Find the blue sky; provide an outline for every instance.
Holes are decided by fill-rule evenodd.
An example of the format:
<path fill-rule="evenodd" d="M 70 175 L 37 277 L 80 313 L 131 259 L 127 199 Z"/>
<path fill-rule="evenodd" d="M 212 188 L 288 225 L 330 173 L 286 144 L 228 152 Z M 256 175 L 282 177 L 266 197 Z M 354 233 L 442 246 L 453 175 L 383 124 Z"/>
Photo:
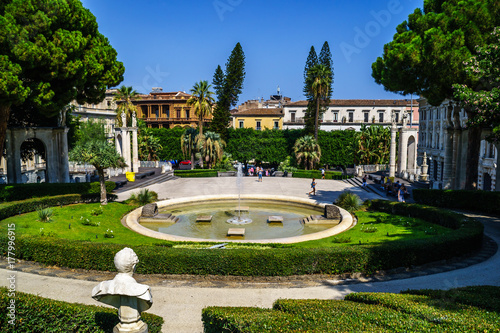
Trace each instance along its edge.
<path fill-rule="evenodd" d="M 243 91 L 238 102 L 263 97 L 267 99 L 280 86 L 282 94 L 295 101 L 303 99 L 303 69 L 311 46 L 315 46 L 318 56 L 324 42 L 328 41 L 332 54 L 334 69 L 333 99 L 389 99 L 406 97 L 384 91 L 383 87 L 376 84 L 371 76 L 371 65 L 383 51 L 383 45 L 392 40 L 396 26 L 405 20 L 414 9 L 423 5 L 423 0 L 385 0 L 381 1 L 359 0 L 344 1 L 336 0 L 283 1 L 243 0 L 190 0 L 178 1 L 156 0 L 82 0 L 84 6 L 96 16 L 100 30 L 110 41 L 126 69 L 123 85 L 132 86 L 140 92 L 147 93 L 154 87 L 163 87 L 164 91 L 189 91 L 196 81 L 207 80 L 211 83 L 217 64 L 223 67 L 236 43 L 240 42 L 246 57 L 246 74 Z"/>

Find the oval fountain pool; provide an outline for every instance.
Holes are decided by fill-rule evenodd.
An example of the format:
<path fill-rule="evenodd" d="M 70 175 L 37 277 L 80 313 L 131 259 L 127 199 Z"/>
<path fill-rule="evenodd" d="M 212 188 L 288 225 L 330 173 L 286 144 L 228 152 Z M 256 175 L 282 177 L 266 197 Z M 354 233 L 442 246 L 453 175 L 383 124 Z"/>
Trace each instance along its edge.
<path fill-rule="evenodd" d="M 157 203 L 160 213 L 160 219 L 141 218 L 142 208 L 138 208 L 126 217 L 126 223 L 132 230 L 148 236 L 160 239 L 175 241 L 247 242 L 258 243 L 291 243 L 328 237 L 346 230 L 352 225 L 352 216 L 340 207 L 341 219 L 329 220 L 319 218 L 324 212 L 324 205 L 308 199 L 277 196 L 247 195 L 241 196 L 240 207 L 238 203 L 238 196 L 230 195 L 222 196 L 206 196 L 165 200 Z M 227 220 L 238 215 L 238 206 L 241 213 L 241 217 L 252 219 L 251 223 L 241 225 L 228 223 Z M 229 229 L 239 229 L 229 237 Z M 312 216 L 316 217 L 309 219 L 305 224 L 302 220 Z M 244 229 L 242 237 L 240 229 Z M 196 222 L 200 219 L 206 222 Z"/>

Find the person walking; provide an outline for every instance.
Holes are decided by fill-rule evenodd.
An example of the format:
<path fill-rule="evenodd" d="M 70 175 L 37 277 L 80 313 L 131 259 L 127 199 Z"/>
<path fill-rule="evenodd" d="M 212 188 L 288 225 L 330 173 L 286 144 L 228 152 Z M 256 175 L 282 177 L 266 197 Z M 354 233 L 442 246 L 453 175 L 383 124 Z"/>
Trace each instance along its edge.
<path fill-rule="evenodd" d="M 405 202 L 405 197 L 406 189 L 404 185 L 401 185 L 397 191 L 397 195 L 399 203 L 400 202 Z"/>
<path fill-rule="evenodd" d="M 367 186 L 367 175 L 365 174 L 362 180 L 362 186 L 365 187 Z"/>
<path fill-rule="evenodd" d="M 258 181 L 261 182 L 262 182 L 263 172 L 263 171 L 262 167 L 258 167 L 257 169 L 258 175 Z"/>
<path fill-rule="evenodd" d="M 323 167 L 321 170 L 322 179 L 325 179 L 325 170 Z"/>
<path fill-rule="evenodd" d="M 316 195 L 315 190 L 316 185 L 315 178 L 312 178 L 311 187 L 312 190 L 309 193 L 310 196 L 311 194 L 312 192 L 312 195 Z"/>

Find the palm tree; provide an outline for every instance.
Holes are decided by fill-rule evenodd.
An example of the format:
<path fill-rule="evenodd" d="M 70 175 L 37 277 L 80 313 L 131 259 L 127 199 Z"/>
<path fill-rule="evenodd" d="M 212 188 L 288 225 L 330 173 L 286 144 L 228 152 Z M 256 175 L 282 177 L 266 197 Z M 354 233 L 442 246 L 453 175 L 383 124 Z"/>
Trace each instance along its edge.
<path fill-rule="evenodd" d="M 213 105 L 215 101 L 213 97 L 212 98 L 213 93 L 209 90 L 212 86 L 205 80 L 196 83 L 190 91 L 192 95 L 187 101 L 187 105 L 192 106 L 194 111 L 195 115 L 199 117 L 199 132 L 201 137 L 203 134 L 203 119 L 209 117 L 212 113 Z"/>
<path fill-rule="evenodd" d="M 118 124 L 123 127 L 127 125 L 122 123 L 121 116 L 122 113 L 125 113 L 127 121 L 130 120 L 133 112 L 137 112 L 137 106 L 133 105 L 132 101 L 138 98 L 138 92 L 132 88 L 132 86 L 126 87 L 128 86 L 121 86 L 117 91 L 114 100 L 119 102 L 117 109 L 117 118 Z"/>
<path fill-rule="evenodd" d="M 360 132 L 357 132 L 355 140 L 355 150 L 357 153 L 357 163 L 364 164 L 383 164 L 388 163 L 388 159 L 390 154 L 390 128 L 377 125 L 367 126 L 363 124 Z"/>
<path fill-rule="evenodd" d="M 207 131 L 204 136 L 199 136 L 198 147 L 199 152 L 197 155 L 203 160 L 204 158 L 207 163 L 209 168 L 222 159 L 223 155 L 223 149 L 225 146 L 225 142 L 221 139 L 220 134 L 211 131 Z"/>
<path fill-rule="evenodd" d="M 198 131 L 193 128 L 189 128 L 182 134 L 181 139 L 181 149 L 183 153 L 185 158 L 190 158 L 191 160 L 191 168 L 193 168 L 194 164 L 194 158 L 197 146 L 198 136 Z"/>
<path fill-rule="evenodd" d="M 155 161 L 159 160 L 158 154 L 163 148 L 160 142 L 159 138 L 154 136 L 152 130 L 147 127 L 144 121 L 140 120 L 138 122 L 138 151 L 139 157 L 141 161 Z"/>
<path fill-rule="evenodd" d="M 310 68 L 307 75 L 307 79 L 310 87 L 311 87 L 311 92 L 316 100 L 316 109 L 315 118 L 314 137 L 317 142 L 318 139 L 318 124 L 320 103 L 321 99 L 324 99 L 328 97 L 331 86 L 331 72 L 325 65 L 321 64 L 317 64 Z"/>
<path fill-rule="evenodd" d="M 314 164 L 320 161 L 321 155 L 321 149 L 318 143 L 313 137 L 309 135 L 310 136 L 305 136 L 300 138 L 296 141 L 294 146 L 294 150 L 297 160 L 299 164 L 304 160 L 305 169 L 308 170 L 308 165 L 310 169 L 314 169 Z"/>

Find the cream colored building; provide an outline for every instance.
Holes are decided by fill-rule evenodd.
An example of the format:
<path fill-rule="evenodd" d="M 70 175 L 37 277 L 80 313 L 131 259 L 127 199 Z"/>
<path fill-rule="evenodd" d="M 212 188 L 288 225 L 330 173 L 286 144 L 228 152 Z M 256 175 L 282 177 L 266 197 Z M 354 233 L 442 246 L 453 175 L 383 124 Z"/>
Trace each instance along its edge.
<path fill-rule="evenodd" d="M 320 130 L 328 131 L 349 129 L 359 131 L 362 124 L 377 124 L 387 126 L 391 125 L 391 117 L 394 112 L 396 124 L 400 127 L 403 125 L 403 115 L 408 124 L 418 128 L 418 102 L 404 99 L 400 100 L 360 99 L 348 99 L 344 100 L 336 99 L 332 99 L 329 104 L 320 121 Z M 299 101 L 288 103 L 283 107 L 284 111 L 283 129 L 299 129 L 304 128 L 304 118 L 307 108 L 308 101 Z M 407 119 L 413 115 L 413 119 Z"/>
<path fill-rule="evenodd" d="M 422 158 L 425 151 L 428 160 L 429 172 L 429 179 L 433 188 L 452 189 L 463 189 L 465 185 L 468 133 L 466 126 L 467 116 L 464 110 L 451 100 L 445 100 L 440 106 L 432 106 L 424 99 L 420 99 L 420 125 L 418 150 L 419 162 L 422 163 Z M 500 190 L 496 187 L 498 152 L 497 147 L 484 139 L 490 132 L 483 130 L 479 159 L 477 188 L 484 190 Z"/>

